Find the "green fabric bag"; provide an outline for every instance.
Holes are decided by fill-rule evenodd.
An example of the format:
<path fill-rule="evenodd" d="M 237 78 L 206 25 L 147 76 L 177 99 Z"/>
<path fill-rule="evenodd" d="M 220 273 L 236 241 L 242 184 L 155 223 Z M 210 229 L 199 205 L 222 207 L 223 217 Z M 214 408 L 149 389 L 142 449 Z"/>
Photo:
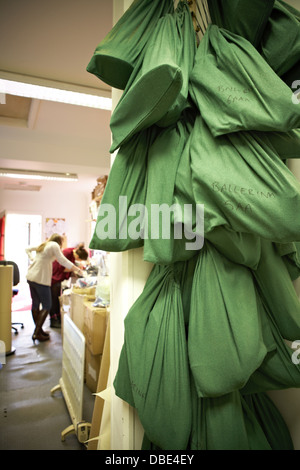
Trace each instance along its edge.
<path fill-rule="evenodd" d="M 137 132 L 159 122 L 163 127 L 177 121 L 182 110 L 187 106 L 188 78 L 193 66 L 194 54 L 196 47 L 196 40 L 190 13 L 186 2 L 180 2 L 174 14 L 167 14 L 159 20 L 145 48 L 145 53 L 140 59 L 129 80 L 121 98 L 112 114 L 110 124 L 112 135 L 112 144 L 110 152 L 115 150 Z M 184 43 L 184 39 L 190 40 Z"/>
<path fill-rule="evenodd" d="M 298 102 L 299 100 L 299 91 L 300 93 L 299 84 L 300 69 L 300 65 L 299 60 L 289 71 L 282 75 L 281 79 L 292 89 L 293 94 L 298 95 Z"/>
<path fill-rule="evenodd" d="M 148 238 L 144 240 L 144 260 L 165 265 L 191 258 L 202 246 L 203 240 L 196 241 L 197 234 L 195 233 L 192 240 L 192 231 L 196 228 L 190 220 L 190 213 L 182 202 L 175 201 L 174 196 L 176 181 L 179 174 L 178 169 L 194 123 L 195 115 L 189 111 L 183 111 L 182 118 L 175 124 L 162 130 L 149 150 L 148 161 L 146 207 L 148 218 Z M 184 176 L 183 185 L 185 186 L 187 182 L 186 174 L 187 170 L 183 165 Z M 193 201 L 189 201 L 189 207 L 192 211 Z"/>
<path fill-rule="evenodd" d="M 286 3 L 281 1 L 276 0 L 271 14 L 269 18 L 261 41 L 259 50 L 262 56 L 266 61 L 279 76 L 281 76 L 287 72 L 296 64 L 298 64 L 298 70 L 300 71 L 299 61 L 300 53 L 300 12 Z"/>
<path fill-rule="evenodd" d="M 131 399 L 131 405 L 135 407 L 145 432 L 154 443 L 163 449 L 170 450 L 184 449 L 187 445 L 191 428 L 191 410 L 190 379 L 183 308 L 178 276 L 175 269 L 182 268 L 180 262 L 178 267 L 174 265 L 166 267 L 154 266 L 142 293 L 131 308 L 124 321 L 125 331 L 124 351 L 114 382 L 116 394 L 124 400 Z M 130 381 L 131 390 L 127 387 Z M 127 364 L 123 368 L 125 358 Z"/>
<path fill-rule="evenodd" d="M 183 117 L 188 124 L 187 138 L 178 164 L 174 182 L 173 201 L 173 206 L 180 208 L 176 212 L 174 217 L 173 224 L 174 233 L 177 229 L 183 235 L 182 239 L 174 239 L 173 244 L 173 254 L 168 259 L 161 249 L 161 255 L 163 256 L 166 263 L 174 261 L 182 261 L 194 256 L 199 252 L 203 245 L 203 222 L 202 218 L 203 214 L 197 210 L 196 204 L 192 188 L 192 175 L 190 165 L 190 148 L 193 129 L 197 112 L 192 109 L 183 113 Z"/>
<path fill-rule="evenodd" d="M 257 394 L 246 397 L 242 396 L 238 391 L 233 392 L 217 398 L 198 398 L 192 386 L 193 406 L 193 424 L 189 449 L 194 450 L 293 450 L 293 445 L 289 431 L 281 415 L 278 410 L 268 397 L 264 394 Z"/>
<path fill-rule="evenodd" d="M 279 253 L 283 260 L 293 282 L 295 280 L 300 276 L 300 242 L 295 243 L 281 244 L 275 244 L 276 251 Z"/>
<path fill-rule="evenodd" d="M 294 446 L 289 430 L 281 414 L 270 398 L 264 393 L 243 396 L 238 392 L 233 392 L 218 398 L 198 398 L 192 386 L 193 408 L 193 422 L 190 442 L 186 450 L 293 450 Z M 145 434 L 141 450 L 161 450 L 158 446 L 154 445 Z"/>
<path fill-rule="evenodd" d="M 283 6 L 287 10 L 291 16 L 290 22 L 292 23 L 288 26 L 291 26 L 293 31 L 292 35 L 295 42 L 294 44 L 288 43 L 285 57 L 282 57 L 285 68 L 289 67 L 291 62 L 295 60 L 295 50 L 299 50 L 299 30 L 300 12 L 292 6 L 281 0 L 278 0 L 279 4 Z M 296 56 L 296 61 L 294 65 L 281 75 L 282 80 L 292 89 L 293 93 L 295 92 L 295 88 L 298 88 L 297 94 L 299 91 L 299 87 L 298 82 L 300 74 L 300 68 L 299 53 L 297 58 Z M 286 45 L 287 30 L 283 30 L 283 35 L 280 39 L 281 43 L 283 41 Z M 298 37 L 296 31 L 296 20 L 298 23 Z M 280 48 L 279 44 L 274 44 L 275 49 Z M 291 40 L 290 33 L 289 32 L 288 36 Z M 292 46 L 290 53 L 290 46 Z M 285 23 L 289 23 L 286 20 Z"/>
<path fill-rule="evenodd" d="M 270 242 L 265 240 L 261 240 L 261 256 L 259 264 L 257 268 L 253 273 L 258 289 L 259 295 L 265 305 L 268 309 L 274 320 L 282 336 L 287 340 L 291 341 L 300 339 L 300 302 L 291 279 L 290 273 L 282 256 L 277 250 L 275 245 Z"/>
<path fill-rule="evenodd" d="M 233 231 L 251 233 L 260 237 L 281 243 L 299 241 L 300 237 L 300 219 L 294 216 L 300 213 L 300 183 L 277 155 L 267 146 L 263 146 L 258 142 L 247 132 L 238 132 L 214 138 L 202 118 L 197 116 L 193 130 L 191 144 L 191 159 L 192 181 L 195 202 L 205 206 L 205 237 L 214 228 L 221 225 Z"/>
<path fill-rule="evenodd" d="M 259 45 L 263 33 L 274 4 L 274 0 L 252 0 L 250 8 L 249 0 L 208 0 L 208 5 L 212 23 L 213 23 L 220 27 L 228 30 L 245 38 L 256 47 Z"/>
<path fill-rule="evenodd" d="M 282 336 L 273 318 L 272 313 L 266 305 L 263 305 L 263 309 L 265 310 L 265 314 L 268 318 L 273 337 L 277 347 L 273 351 L 269 351 L 262 363 L 258 368 L 251 376 L 249 380 L 241 390 L 244 395 L 263 392 L 273 390 L 281 390 L 291 388 L 300 388 L 300 366 L 297 361 L 293 362 L 293 357 L 294 349 L 287 345 Z"/>
<path fill-rule="evenodd" d="M 233 262 L 250 268 L 255 270 L 259 263 L 261 252 L 261 241 L 259 237 L 249 233 L 235 232 L 223 226 L 218 226 L 206 235 L 206 239 L 224 256 Z"/>
<path fill-rule="evenodd" d="M 217 398 L 199 398 L 193 386 L 192 389 L 193 419 L 191 437 L 189 447 L 192 450 L 249 450 L 249 445 L 242 404 L 239 392 L 233 392 Z M 263 438 L 264 447 L 269 448 L 267 444 Z"/>
<path fill-rule="evenodd" d="M 281 132 L 271 132 L 249 131 L 252 137 L 263 146 L 269 147 L 272 153 L 276 153 L 282 160 L 294 159 L 295 158 L 300 158 L 300 129 L 295 129 L 285 133 Z"/>
<path fill-rule="evenodd" d="M 182 77 L 182 87 L 175 101 L 160 120 L 155 123 L 159 126 L 166 127 L 176 123 L 184 109 L 190 108 L 189 97 L 189 79 L 194 64 L 194 60 L 197 48 L 196 37 L 191 14 L 187 1 L 183 0 L 178 3 L 174 16 L 179 40 L 177 45 L 176 58 L 181 69 Z M 153 59 L 156 52 L 153 48 Z"/>
<path fill-rule="evenodd" d="M 244 38 L 214 25 L 210 24 L 198 48 L 195 58 L 195 65 L 191 75 L 190 93 L 214 136 L 244 130 L 275 131 L 286 132 L 300 127 L 300 107 L 293 103 L 291 90 L 271 68 L 255 48 Z"/>
<path fill-rule="evenodd" d="M 156 128 L 148 128 L 137 135 L 123 146 L 119 151 L 114 161 L 108 177 L 107 184 L 101 202 L 93 235 L 89 247 L 92 249 L 117 252 L 139 247 L 143 245 L 144 229 L 144 209 L 146 198 L 147 176 L 147 166 L 148 152 L 151 145 L 157 134 Z"/>
<path fill-rule="evenodd" d="M 216 251 L 207 241 L 204 247 L 199 253 L 198 260 L 194 275 L 191 298 L 191 304 L 188 329 L 188 343 L 189 361 L 197 392 L 199 397 L 217 397 L 241 388 L 246 383 L 253 372 L 257 369 L 264 359 L 268 351 L 273 348 L 273 344 L 265 344 L 266 339 L 263 335 L 262 326 L 257 306 L 257 296 L 250 269 L 243 266 L 233 263 Z"/>
<path fill-rule="evenodd" d="M 256 269 L 260 258 L 260 238 L 250 233 L 235 232 L 227 227 L 220 225 L 205 233 L 205 238 L 214 245 L 214 247 L 231 261 Z M 192 135 L 190 133 L 180 159 L 176 174 L 175 182 L 173 203 L 181 208 L 181 214 L 184 214 L 184 205 L 189 205 L 192 209 L 192 219 L 188 228 L 185 224 L 184 230 L 191 235 L 190 227 L 192 228 L 192 232 L 197 234 L 200 243 L 202 232 L 197 230 L 195 200 L 192 186 L 191 141 Z M 199 250 L 190 250 L 187 254 L 186 245 L 177 245 L 174 240 L 174 250 L 173 259 L 180 260 L 187 259 L 190 254 L 194 256 Z M 177 221 L 184 225 L 184 219 L 180 220 L 177 216 Z M 170 262 L 171 258 L 167 259 L 163 254 L 166 264 Z M 194 116 L 191 121 L 194 128 Z M 206 217 L 205 211 L 204 207 L 204 217 Z"/>
<path fill-rule="evenodd" d="M 172 206 L 175 180 L 177 169 L 187 136 L 187 130 L 181 121 L 176 125 L 163 129 L 153 144 L 149 151 L 148 160 L 147 185 L 146 208 L 148 216 L 148 236 L 144 241 L 144 260 L 155 263 L 166 264 L 171 264 L 174 260 L 174 234 L 173 215 L 171 210 Z"/>
<path fill-rule="evenodd" d="M 242 402 L 245 410 L 245 404 L 250 409 L 255 416 L 261 427 L 273 451 L 274 450 L 294 450 L 294 447 L 290 432 L 281 414 L 273 402 L 266 393 L 258 393 L 260 394 L 246 395 L 242 396 Z"/>
<path fill-rule="evenodd" d="M 137 62 L 138 57 L 143 53 L 144 48 L 148 41 L 160 17 L 172 12 L 174 8 L 173 0 L 135 0 L 103 40 L 99 43 L 94 52 L 87 67 L 87 71 L 93 74 L 106 83 L 113 87 L 124 90 L 131 74 Z"/>

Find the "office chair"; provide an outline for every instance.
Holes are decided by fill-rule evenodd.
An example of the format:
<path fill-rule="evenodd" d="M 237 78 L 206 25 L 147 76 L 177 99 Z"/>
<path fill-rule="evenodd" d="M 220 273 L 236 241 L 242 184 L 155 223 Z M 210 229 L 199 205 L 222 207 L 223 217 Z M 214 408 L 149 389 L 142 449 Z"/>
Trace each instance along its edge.
<path fill-rule="evenodd" d="M 20 275 L 18 265 L 13 261 L 0 260 L 0 265 L 5 265 L 3 266 L 12 265 L 13 267 L 13 282 L 12 295 L 13 297 L 18 294 L 19 290 L 16 286 L 19 284 L 20 280 Z M 13 334 L 17 335 L 18 334 L 18 330 L 17 329 L 14 325 L 20 325 L 22 329 L 24 328 L 24 324 L 20 322 L 12 322 L 11 326 L 15 333 Z"/>

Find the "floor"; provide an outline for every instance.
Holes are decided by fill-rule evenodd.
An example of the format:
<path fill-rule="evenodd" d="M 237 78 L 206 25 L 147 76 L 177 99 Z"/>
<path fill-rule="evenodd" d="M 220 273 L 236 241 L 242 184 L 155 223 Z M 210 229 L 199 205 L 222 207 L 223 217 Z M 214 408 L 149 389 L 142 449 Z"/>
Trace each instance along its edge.
<path fill-rule="evenodd" d="M 72 424 L 66 404 L 61 391 L 56 392 L 52 397 L 50 393 L 51 389 L 57 385 L 61 376 L 62 366 L 62 338 L 60 329 L 50 328 L 48 318 L 43 328 L 50 333 L 51 337 L 50 341 L 34 344 L 31 338 L 33 330 L 33 323 L 30 310 L 12 311 L 12 321 L 24 321 L 24 329 L 18 328 L 19 334 L 12 334 L 12 346 L 16 349 L 14 354 L 5 357 L 5 363 L 0 370 L 0 450 L 86 450 L 85 446 L 79 442 L 75 434 L 69 434 L 62 443 L 61 432 Z M 94 405 L 94 394 L 84 385 L 84 404 L 82 413 L 83 421 L 91 423 Z"/>

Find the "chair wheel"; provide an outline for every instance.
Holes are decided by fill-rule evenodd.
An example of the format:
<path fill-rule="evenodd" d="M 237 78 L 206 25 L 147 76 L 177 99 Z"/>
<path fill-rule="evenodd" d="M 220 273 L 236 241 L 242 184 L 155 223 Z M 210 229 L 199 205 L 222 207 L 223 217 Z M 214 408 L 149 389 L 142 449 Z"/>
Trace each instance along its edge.
<path fill-rule="evenodd" d="M 16 332 L 13 334 L 18 335 L 18 331 L 14 331 Z"/>

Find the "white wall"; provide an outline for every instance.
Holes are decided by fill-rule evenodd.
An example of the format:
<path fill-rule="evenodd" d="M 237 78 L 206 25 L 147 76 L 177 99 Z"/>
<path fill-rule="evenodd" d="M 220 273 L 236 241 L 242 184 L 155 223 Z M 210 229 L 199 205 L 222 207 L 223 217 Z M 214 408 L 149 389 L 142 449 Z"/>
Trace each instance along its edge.
<path fill-rule="evenodd" d="M 91 201 L 91 193 L 72 191 L 67 187 L 69 183 L 65 182 L 55 186 L 53 191 L 43 188 L 39 192 L 35 191 L 29 191 L 7 190 L 0 188 L 0 212 L 5 211 L 11 213 L 17 213 L 41 215 L 43 224 L 42 231 L 44 235 L 44 226 L 46 218 L 65 218 L 67 231 L 67 242 L 70 247 L 80 241 L 84 241 L 87 247 L 90 240 L 90 217 L 88 208 Z"/>

